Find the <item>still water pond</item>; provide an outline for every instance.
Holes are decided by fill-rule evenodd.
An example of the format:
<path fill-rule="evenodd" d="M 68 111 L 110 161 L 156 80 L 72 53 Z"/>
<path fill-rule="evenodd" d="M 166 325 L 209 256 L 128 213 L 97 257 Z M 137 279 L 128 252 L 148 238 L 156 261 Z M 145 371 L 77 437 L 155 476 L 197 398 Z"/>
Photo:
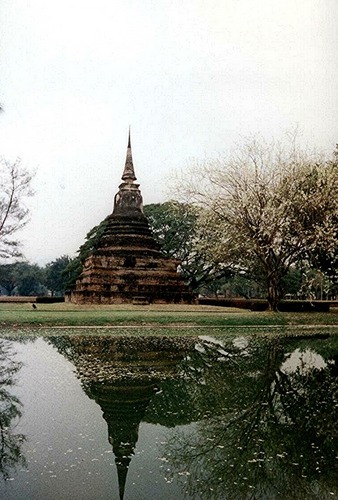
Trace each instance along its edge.
<path fill-rule="evenodd" d="M 335 336 L 316 340 L 298 339 L 266 340 L 203 336 L 191 338 L 125 337 L 57 335 L 44 338 L 0 338 L 0 499 L 64 499 L 210 499 L 338 499 L 338 340 Z"/>

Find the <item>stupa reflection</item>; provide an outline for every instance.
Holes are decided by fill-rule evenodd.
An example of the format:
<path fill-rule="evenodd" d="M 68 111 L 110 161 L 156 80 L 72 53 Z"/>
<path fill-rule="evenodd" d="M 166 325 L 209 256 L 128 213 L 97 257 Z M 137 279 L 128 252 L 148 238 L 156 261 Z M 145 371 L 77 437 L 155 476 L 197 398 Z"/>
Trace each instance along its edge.
<path fill-rule="evenodd" d="M 86 394 L 97 402 L 103 412 L 103 416 L 108 426 L 108 439 L 113 449 L 118 476 L 120 500 L 124 499 L 128 470 L 138 439 L 140 424 L 153 397 L 159 388 L 161 381 L 179 377 L 178 365 L 194 342 L 193 338 L 182 338 L 174 339 L 163 337 L 131 338 L 115 338 L 84 336 L 66 336 L 49 339 L 61 353 L 66 356 L 75 366 L 76 370 Z"/>

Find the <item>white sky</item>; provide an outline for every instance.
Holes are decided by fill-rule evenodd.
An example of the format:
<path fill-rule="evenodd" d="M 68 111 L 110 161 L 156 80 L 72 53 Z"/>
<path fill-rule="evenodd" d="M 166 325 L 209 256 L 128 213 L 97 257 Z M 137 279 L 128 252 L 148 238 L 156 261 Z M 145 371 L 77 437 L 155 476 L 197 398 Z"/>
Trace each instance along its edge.
<path fill-rule="evenodd" d="M 298 124 L 303 133 L 302 140 L 320 149 L 333 150 L 338 139 L 338 0 L 1 0 L 0 7 L 0 101 L 6 111 L 0 115 L 0 155 L 10 158 L 20 156 L 27 167 L 37 172 L 34 181 L 35 197 L 29 200 L 32 221 L 18 236 L 23 240 L 25 256 L 32 262 L 43 264 L 64 254 L 73 255 L 84 240 L 86 233 L 112 211 L 113 197 L 117 190 L 124 164 L 129 123 L 132 128 L 132 143 L 134 163 L 145 204 L 167 200 L 166 179 L 172 170 L 184 168 L 192 157 L 200 159 L 217 156 L 247 135 L 258 132 L 267 137 L 277 137 Z"/>

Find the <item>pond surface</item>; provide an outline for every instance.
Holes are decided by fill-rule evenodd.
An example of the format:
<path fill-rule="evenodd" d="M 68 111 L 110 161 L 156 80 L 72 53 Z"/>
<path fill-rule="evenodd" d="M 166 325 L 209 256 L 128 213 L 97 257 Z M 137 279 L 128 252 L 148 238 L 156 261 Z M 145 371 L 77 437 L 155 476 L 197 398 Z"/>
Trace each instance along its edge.
<path fill-rule="evenodd" d="M 0 499 L 82 499 L 252 499 L 326 499 L 338 497 L 338 337 L 314 340 L 289 338 L 272 340 L 202 336 L 186 338 L 152 337 L 117 337 L 86 335 L 59 335 L 45 337 L 0 338 Z"/>

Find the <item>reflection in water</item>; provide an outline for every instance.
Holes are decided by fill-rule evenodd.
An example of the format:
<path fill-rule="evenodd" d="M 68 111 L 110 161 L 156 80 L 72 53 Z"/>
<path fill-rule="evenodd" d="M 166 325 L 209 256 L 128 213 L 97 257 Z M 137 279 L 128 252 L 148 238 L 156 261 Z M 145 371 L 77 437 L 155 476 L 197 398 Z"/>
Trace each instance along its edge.
<path fill-rule="evenodd" d="M 198 499 L 258 499 L 298 500 L 335 498 L 338 494 L 338 383 L 338 339 L 303 341 L 288 339 L 277 341 L 240 338 L 234 341 L 219 337 L 187 338 L 80 336 L 49 337 L 48 341 L 74 365 L 86 395 L 99 405 L 108 427 L 108 439 L 114 454 L 118 477 L 120 500 L 128 489 L 128 472 L 131 462 L 139 474 L 147 475 L 156 491 L 151 498 L 159 498 L 177 491 L 177 484 L 181 484 L 182 497 Z M 8 392 L 19 366 L 13 359 L 8 343 L 0 341 L 1 410 L 0 417 L 2 455 L 0 466 L 4 477 L 8 479 L 16 464 L 24 463 L 20 448 L 23 436 L 13 434 L 13 424 L 20 415 L 20 402 Z M 165 438 L 153 446 L 157 461 L 161 460 L 157 474 L 163 474 L 162 484 L 157 485 L 146 467 L 138 469 L 137 458 L 133 459 L 138 444 L 140 423 L 161 424 Z M 53 407 L 52 393 L 44 390 L 48 406 Z M 79 497 L 90 498 L 78 482 Z M 73 430 L 69 422 L 69 412 L 65 421 L 70 437 Z M 106 489 L 97 493 L 97 497 L 109 498 Z M 129 471 L 129 489 L 133 491 L 130 478 L 136 475 Z M 58 480 L 62 482 L 61 465 Z M 111 469 L 107 469 L 107 476 L 110 480 Z M 148 425 L 144 429 L 156 428 Z"/>
<path fill-rule="evenodd" d="M 118 476 L 120 499 L 123 499 L 126 483 L 128 468 L 135 449 L 138 438 L 139 425 L 143 418 L 146 409 L 153 394 L 155 389 L 153 383 L 139 382 L 126 382 L 119 384 L 109 384 L 109 385 L 93 383 L 90 389 L 91 394 L 100 406 L 103 412 L 103 416 L 108 425 L 108 437 L 114 453 Z"/>
<path fill-rule="evenodd" d="M 197 422 L 193 432 L 178 429 L 175 436 L 164 447 L 163 451 L 167 461 L 172 466 L 171 475 L 184 480 L 184 487 L 192 498 L 310 498 L 322 498 L 337 493 L 338 409 L 336 350 L 318 354 L 292 341 L 277 342 L 237 339 L 231 343 L 203 336 L 196 344 L 196 339 L 124 338 L 116 339 L 81 337 L 53 338 L 53 343 L 75 363 L 86 393 L 98 403 L 108 424 L 109 441 L 113 447 L 118 471 L 120 498 L 123 498 L 128 468 L 137 442 L 139 425 L 141 420 L 170 427 Z"/>
<path fill-rule="evenodd" d="M 11 349 L 10 343 L 6 340 L 0 339 L 0 473 L 4 480 L 8 480 L 15 469 L 19 466 L 25 466 L 25 459 L 21 452 L 21 446 L 25 439 L 23 434 L 13 434 L 14 425 L 21 416 L 21 412 L 20 408 L 21 404 L 17 397 L 11 394 L 9 390 L 15 383 L 15 376 L 20 368 L 21 364 L 13 360 L 14 355 Z"/>
<path fill-rule="evenodd" d="M 186 392 L 194 392 L 195 407 L 200 417 L 196 433 L 185 433 L 178 431 L 166 447 L 167 456 L 176 474 L 183 474 L 188 471 L 188 491 L 193 499 L 198 495 L 204 498 L 251 499 L 273 498 L 278 499 L 330 498 L 338 494 L 338 471 L 337 464 L 338 442 L 338 396 L 336 347 L 320 368 L 313 361 L 319 358 L 314 352 L 309 358 L 309 350 L 305 357 L 300 355 L 292 370 L 286 360 L 295 357 L 293 342 L 251 342 L 248 347 L 224 346 L 203 340 L 192 356 L 184 362 Z M 207 413 L 212 403 L 212 413 Z M 313 364 L 307 364 L 307 359 Z"/>
<path fill-rule="evenodd" d="M 103 416 L 108 425 L 108 438 L 114 452 L 119 484 L 119 495 L 122 500 L 124 495 L 128 470 L 138 439 L 139 426 L 152 398 L 157 391 L 161 382 L 168 378 L 172 380 L 178 375 L 177 368 L 178 362 L 183 359 L 188 348 L 193 347 L 193 340 L 180 338 L 176 339 L 154 337 L 142 338 L 109 338 L 81 336 L 73 337 L 55 337 L 50 340 L 76 367 L 85 392 L 99 404 L 103 412 Z"/>

